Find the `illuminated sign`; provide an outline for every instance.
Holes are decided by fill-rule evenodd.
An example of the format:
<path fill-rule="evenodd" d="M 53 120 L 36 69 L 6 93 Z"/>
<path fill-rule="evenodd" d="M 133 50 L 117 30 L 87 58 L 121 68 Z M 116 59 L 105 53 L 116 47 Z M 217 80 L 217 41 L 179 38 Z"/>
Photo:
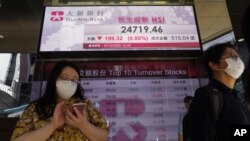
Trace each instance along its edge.
<path fill-rule="evenodd" d="M 80 67 L 81 84 L 84 90 L 84 95 L 95 104 L 109 122 L 109 137 L 108 141 L 177 141 L 178 133 L 178 120 L 180 113 L 187 111 L 183 102 L 184 97 L 188 95 L 192 96 L 201 83 L 199 78 L 204 77 L 206 71 L 200 72 L 199 65 L 196 60 L 172 60 L 170 61 L 138 61 L 102 62 L 86 62 L 78 61 L 74 62 Z M 31 98 L 36 98 L 40 96 L 38 92 L 40 87 L 46 85 L 41 85 L 41 82 L 45 82 L 48 78 L 51 71 L 56 62 L 49 62 L 41 63 L 37 63 L 35 71 L 34 80 L 32 84 L 33 89 Z M 44 67 L 42 72 L 40 67 Z M 42 75 L 44 80 L 40 80 Z"/>
<path fill-rule="evenodd" d="M 189 50 L 194 51 L 201 50 L 200 40 L 193 6 L 66 6 L 62 7 L 46 7 L 43 21 L 43 25 L 41 33 L 40 45 L 39 52 L 90 52 L 107 51 L 105 52 L 114 51 L 162 51 L 185 50 Z"/>

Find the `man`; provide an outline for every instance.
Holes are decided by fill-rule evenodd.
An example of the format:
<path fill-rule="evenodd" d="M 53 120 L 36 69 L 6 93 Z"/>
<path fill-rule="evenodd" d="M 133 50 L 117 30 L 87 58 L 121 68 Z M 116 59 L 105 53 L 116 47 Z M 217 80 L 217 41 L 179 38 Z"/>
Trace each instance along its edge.
<path fill-rule="evenodd" d="M 208 85 L 203 87 L 198 88 L 195 93 L 194 99 L 191 105 L 189 113 L 190 115 L 190 141 L 230 141 L 230 125 L 241 125 L 250 123 L 249 118 L 246 113 L 246 107 L 240 100 L 237 95 L 237 91 L 233 89 L 236 81 L 241 75 L 244 69 L 244 65 L 233 45 L 229 43 L 221 43 L 223 44 L 218 44 L 208 49 L 205 53 L 204 61 L 210 81 Z"/>

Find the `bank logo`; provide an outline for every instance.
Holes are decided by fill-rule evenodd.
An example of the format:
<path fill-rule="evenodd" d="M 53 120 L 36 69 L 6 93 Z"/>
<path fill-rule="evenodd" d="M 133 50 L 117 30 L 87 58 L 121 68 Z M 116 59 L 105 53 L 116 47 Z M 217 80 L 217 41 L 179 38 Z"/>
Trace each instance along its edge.
<path fill-rule="evenodd" d="M 51 12 L 51 16 L 50 20 L 53 21 L 63 21 L 63 17 L 64 13 L 63 11 L 53 11 Z"/>

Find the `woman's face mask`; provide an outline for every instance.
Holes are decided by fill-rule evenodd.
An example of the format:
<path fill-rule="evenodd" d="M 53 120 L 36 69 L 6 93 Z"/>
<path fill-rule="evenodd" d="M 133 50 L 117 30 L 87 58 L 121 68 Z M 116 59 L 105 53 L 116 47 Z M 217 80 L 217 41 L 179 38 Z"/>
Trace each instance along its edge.
<path fill-rule="evenodd" d="M 57 92 L 60 97 L 60 98 L 65 99 L 66 99 L 66 100 L 71 98 L 74 94 L 76 92 L 77 86 L 78 85 L 77 82 L 76 82 L 69 80 L 58 80 L 56 83 L 56 88 Z"/>
<path fill-rule="evenodd" d="M 71 98 L 75 93 L 77 89 L 77 87 L 79 83 L 79 76 L 76 70 L 73 68 L 69 66 L 66 66 L 62 71 L 56 82 L 56 91 L 59 97 L 66 100 Z"/>

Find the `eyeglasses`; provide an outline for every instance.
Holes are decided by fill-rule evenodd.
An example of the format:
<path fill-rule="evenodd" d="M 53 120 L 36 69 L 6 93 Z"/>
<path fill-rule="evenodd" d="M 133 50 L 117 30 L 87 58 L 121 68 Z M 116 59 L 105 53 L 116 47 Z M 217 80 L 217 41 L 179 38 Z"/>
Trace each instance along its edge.
<path fill-rule="evenodd" d="M 239 60 L 237 59 L 242 59 L 241 56 L 230 56 L 224 59 L 220 59 L 222 60 L 226 60 L 225 59 L 231 58 L 235 61 Z"/>
<path fill-rule="evenodd" d="M 65 76 L 59 76 L 59 79 L 66 82 L 70 82 L 69 81 L 76 84 L 79 84 L 81 82 L 77 79 L 70 79 Z"/>

